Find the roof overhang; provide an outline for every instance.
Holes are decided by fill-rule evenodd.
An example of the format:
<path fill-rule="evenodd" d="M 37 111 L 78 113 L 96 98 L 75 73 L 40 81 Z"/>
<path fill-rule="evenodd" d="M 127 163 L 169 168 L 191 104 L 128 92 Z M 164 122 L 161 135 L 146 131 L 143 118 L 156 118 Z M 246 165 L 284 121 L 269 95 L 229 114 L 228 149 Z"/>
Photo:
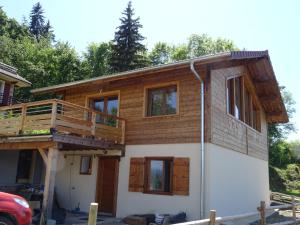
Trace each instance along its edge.
<path fill-rule="evenodd" d="M 6 81 L 13 83 L 17 86 L 20 87 L 27 87 L 31 86 L 31 82 L 27 81 L 26 79 L 22 77 L 18 74 L 17 73 L 17 69 L 15 68 L 0 62 L 0 79 Z"/>
<path fill-rule="evenodd" d="M 203 56 L 192 59 L 185 60 L 163 65 L 153 66 L 104 76 L 62 84 L 32 90 L 31 93 L 36 94 L 42 94 L 52 92 L 58 92 L 91 84 L 98 84 L 123 79 L 127 79 L 138 76 L 146 76 L 144 75 L 165 71 L 183 68 L 189 68 L 191 62 L 194 62 L 196 66 L 207 65 L 217 65 L 226 62 L 244 61 L 243 65 L 245 65 L 249 71 L 256 89 L 258 97 L 266 113 L 268 123 L 283 123 L 288 122 L 288 116 L 282 99 L 277 81 L 272 66 L 268 51 L 230 51 L 232 52 L 227 52 Z"/>

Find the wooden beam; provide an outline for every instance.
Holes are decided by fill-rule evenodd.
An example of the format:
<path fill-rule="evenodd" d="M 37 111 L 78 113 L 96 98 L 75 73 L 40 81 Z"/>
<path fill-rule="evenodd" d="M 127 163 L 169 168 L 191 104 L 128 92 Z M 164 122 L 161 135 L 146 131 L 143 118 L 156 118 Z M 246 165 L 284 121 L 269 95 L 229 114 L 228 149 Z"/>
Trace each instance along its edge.
<path fill-rule="evenodd" d="M 27 150 L 37 149 L 41 148 L 46 149 L 50 147 L 52 147 L 56 145 L 53 141 L 47 141 L 45 142 L 38 141 L 34 142 L 9 142 L 5 143 L 5 142 L 0 143 L 0 150 Z"/>
<path fill-rule="evenodd" d="M 41 156 L 42 157 L 45 164 L 47 167 L 48 157 L 46 153 L 46 150 L 42 149 L 43 148 L 38 148 L 38 150 Z"/>
<path fill-rule="evenodd" d="M 54 133 L 53 136 L 53 141 L 57 142 L 59 145 L 61 150 L 63 150 L 64 146 L 72 146 L 72 148 L 76 148 L 76 150 L 85 148 L 88 149 L 116 149 L 123 150 L 125 147 L 121 144 L 117 144 L 113 142 L 104 140 L 99 140 L 90 138 L 86 138 L 68 135 L 66 135 Z"/>
<path fill-rule="evenodd" d="M 49 219 L 52 217 L 53 200 L 54 196 L 55 177 L 56 175 L 58 156 L 58 149 L 56 148 L 49 148 L 48 153 L 47 165 L 46 169 L 45 184 L 43 200 L 43 213 L 46 218 Z"/>

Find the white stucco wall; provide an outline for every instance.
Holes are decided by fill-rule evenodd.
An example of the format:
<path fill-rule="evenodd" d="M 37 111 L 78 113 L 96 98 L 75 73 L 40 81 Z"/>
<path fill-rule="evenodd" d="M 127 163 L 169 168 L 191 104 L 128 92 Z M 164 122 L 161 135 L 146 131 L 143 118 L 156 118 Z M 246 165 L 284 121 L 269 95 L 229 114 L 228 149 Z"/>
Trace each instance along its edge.
<path fill-rule="evenodd" d="M 88 212 L 89 210 L 90 203 L 95 201 L 96 185 L 97 172 L 98 164 L 98 157 L 93 158 L 92 169 L 92 175 L 79 175 L 80 167 L 80 156 L 72 155 L 72 151 L 67 152 L 60 152 L 58 162 L 58 170 L 57 170 L 55 187 L 58 198 L 59 204 L 63 207 L 69 210 L 75 209 L 80 202 L 80 210 L 84 212 Z M 75 154 L 88 154 L 88 151 L 74 151 Z M 64 153 L 69 155 L 64 159 Z"/>
<path fill-rule="evenodd" d="M 125 157 L 121 157 L 119 169 L 119 178 L 117 202 L 117 217 L 123 217 L 132 214 L 159 213 L 169 213 L 173 214 L 182 211 L 186 211 L 189 220 L 199 219 L 200 193 L 200 144 L 193 143 L 191 144 L 170 144 L 148 145 L 132 145 L 126 146 L 126 150 Z M 213 144 L 205 143 L 206 153 L 205 201 L 205 212 L 208 213 L 210 209 L 216 209 L 218 216 L 232 215 L 245 212 L 255 211 L 260 201 L 264 200 L 268 202 L 269 193 L 268 162 L 235 151 L 229 150 Z M 190 158 L 190 196 L 175 196 L 146 194 L 142 193 L 128 191 L 130 160 L 131 157 L 145 157 L 148 156 L 163 156 L 186 157 Z M 80 211 L 88 211 L 90 203 L 95 200 L 97 174 L 98 162 L 97 157 L 93 159 L 92 175 L 79 175 L 80 156 L 68 156 L 65 159 L 60 151 L 56 181 L 56 187 L 59 203 L 64 207 L 68 209 L 74 209 L 80 201 Z"/>
<path fill-rule="evenodd" d="M 210 209 L 216 209 L 218 216 L 232 215 L 247 212 L 251 212 L 256 211 L 257 206 L 261 203 L 259 202 L 263 200 L 269 203 L 269 185 L 268 162 L 263 160 L 259 159 L 234 151 L 223 148 L 213 144 L 206 144 L 206 162 L 205 169 L 206 167 L 205 190 L 205 210 L 207 216 Z"/>
<path fill-rule="evenodd" d="M 199 158 L 200 144 L 158 144 L 156 145 L 132 145 L 126 146 L 126 153 L 125 157 L 121 158 L 119 170 L 118 198 L 117 205 L 117 217 L 123 217 L 132 214 L 157 213 L 177 213 L 181 211 L 186 211 L 189 219 L 195 219 L 199 218 L 199 204 L 200 206 L 199 197 L 200 193 L 199 190 L 200 162 Z M 190 196 L 180 196 L 174 195 L 175 196 L 147 194 L 135 192 L 129 192 L 128 189 L 130 162 L 130 157 L 145 157 L 148 156 L 163 156 L 186 157 L 190 158 Z"/>

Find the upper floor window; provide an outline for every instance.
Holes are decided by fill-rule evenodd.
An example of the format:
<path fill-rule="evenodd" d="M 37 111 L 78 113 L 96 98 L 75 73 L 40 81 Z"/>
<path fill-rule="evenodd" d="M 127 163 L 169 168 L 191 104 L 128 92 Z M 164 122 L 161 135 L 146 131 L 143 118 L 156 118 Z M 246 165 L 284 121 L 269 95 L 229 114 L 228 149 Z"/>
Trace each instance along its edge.
<path fill-rule="evenodd" d="M 2 103 L 4 99 L 4 94 L 5 82 L 0 80 L 0 103 Z"/>
<path fill-rule="evenodd" d="M 231 78 L 227 80 L 227 88 L 226 92 L 227 104 L 227 112 L 232 115 L 236 118 L 244 122 L 256 130 L 260 131 L 260 116 L 259 107 L 254 103 L 252 95 L 247 87 L 244 82 L 244 78 L 241 76 L 237 77 Z"/>
<path fill-rule="evenodd" d="M 177 113 L 177 106 L 178 108 L 177 101 L 177 85 L 170 85 L 170 86 L 155 88 L 151 88 L 147 89 L 147 104 L 146 115 L 149 116 L 171 115 Z"/>
<path fill-rule="evenodd" d="M 96 110 L 105 114 L 113 115 L 117 116 L 118 114 L 118 109 L 119 103 L 118 96 L 102 96 L 104 97 L 100 97 L 91 99 L 91 107 Z M 96 117 L 96 122 L 99 123 L 112 126 L 116 126 L 116 122 L 117 122 L 115 118 L 105 116 L 101 116 L 99 113 Z"/>

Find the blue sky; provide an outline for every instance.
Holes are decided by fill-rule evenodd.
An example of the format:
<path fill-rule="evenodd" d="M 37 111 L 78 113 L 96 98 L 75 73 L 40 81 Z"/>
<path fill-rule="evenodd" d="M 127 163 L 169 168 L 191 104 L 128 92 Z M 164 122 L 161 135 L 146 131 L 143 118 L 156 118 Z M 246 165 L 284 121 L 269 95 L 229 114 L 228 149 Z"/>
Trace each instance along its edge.
<path fill-rule="evenodd" d="M 157 41 L 163 41 L 176 44 L 186 42 L 188 36 L 194 33 L 199 34 L 206 33 L 213 37 L 221 37 L 231 39 L 240 49 L 245 48 L 249 50 L 269 50 L 273 66 L 279 83 L 287 87 L 296 101 L 296 113 L 293 120 L 300 131 L 300 79 L 299 74 L 300 54 L 300 1 L 294 0 L 278 1 L 264 0 L 251 0 L 246 1 L 230 0 L 209 1 L 195 0 L 132 0 L 133 6 L 143 26 L 142 33 L 147 39 L 145 43 L 150 50 Z M 40 0 L 46 15 L 54 28 L 56 38 L 63 41 L 67 41 L 80 52 L 84 51 L 89 42 L 99 42 L 112 40 L 115 29 L 119 24 L 119 18 L 128 1 L 120 0 Z M 33 4 L 38 1 L 26 0 L 2 0 L 0 4 L 9 16 L 21 21 L 23 16 L 28 16 Z M 300 132 L 290 135 L 291 140 L 300 138 Z"/>

